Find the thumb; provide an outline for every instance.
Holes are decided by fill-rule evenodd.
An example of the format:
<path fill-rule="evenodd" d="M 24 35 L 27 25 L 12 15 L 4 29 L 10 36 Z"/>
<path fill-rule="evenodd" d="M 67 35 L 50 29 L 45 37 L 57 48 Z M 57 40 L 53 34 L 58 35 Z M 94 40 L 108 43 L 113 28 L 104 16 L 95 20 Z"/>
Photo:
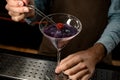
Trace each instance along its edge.
<path fill-rule="evenodd" d="M 30 0 L 20 0 L 23 1 L 24 5 L 28 5 L 30 2 Z"/>

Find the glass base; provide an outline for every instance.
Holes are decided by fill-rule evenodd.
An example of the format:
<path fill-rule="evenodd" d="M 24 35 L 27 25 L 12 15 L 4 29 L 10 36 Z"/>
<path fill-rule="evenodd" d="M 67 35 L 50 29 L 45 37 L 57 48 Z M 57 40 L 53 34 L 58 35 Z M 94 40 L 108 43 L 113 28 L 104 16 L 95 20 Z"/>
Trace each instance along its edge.
<path fill-rule="evenodd" d="M 61 74 L 56 74 L 55 79 L 56 80 L 69 80 L 68 76 L 63 73 L 59 73 Z"/>
<path fill-rule="evenodd" d="M 55 74 L 55 76 L 53 77 L 47 75 L 45 76 L 45 80 L 70 80 L 67 75 L 63 74 L 65 73 L 61 73 L 59 74 Z"/>

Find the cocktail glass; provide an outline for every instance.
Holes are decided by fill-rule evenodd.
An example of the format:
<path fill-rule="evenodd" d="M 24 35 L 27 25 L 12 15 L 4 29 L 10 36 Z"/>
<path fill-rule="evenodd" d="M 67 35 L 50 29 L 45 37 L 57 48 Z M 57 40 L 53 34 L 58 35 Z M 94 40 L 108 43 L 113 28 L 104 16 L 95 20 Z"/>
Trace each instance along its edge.
<path fill-rule="evenodd" d="M 69 41 L 80 33 L 82 29 L 82 25 L 79 19 L 72 15 L 64 13 L 55 13 L 51 14 L 41 19 L 40 24 L 39 26 L 40 30 L 44 36 L 48 38 L 57 50 L 57 65 L 59 65 L 61 58 L 60 59 L 61 55 L 61 51 Z M 57 78 L 56 80 L 68 80 L 63 77 L 60 79 Z M 63 28 L 66 27 L 68 28 Z"/>

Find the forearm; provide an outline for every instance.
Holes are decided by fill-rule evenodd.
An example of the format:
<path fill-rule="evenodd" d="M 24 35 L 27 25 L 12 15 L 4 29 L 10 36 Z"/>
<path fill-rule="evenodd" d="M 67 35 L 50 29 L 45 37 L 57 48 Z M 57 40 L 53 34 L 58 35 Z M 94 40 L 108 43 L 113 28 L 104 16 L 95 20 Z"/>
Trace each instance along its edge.
<path fill-rule="evenodd" d="M 116 46 L 116 44 L 117 46 L 120 41 L 120 14 L 116 14 L 112 16 L 110 20 L 108 25 L 107 26 L 107 27 L 103 33 L 101 37 L 97 42 L 98 43 L 102 43 L 105 47 L 107 51 L 107 53 L 110 53 Z"/>

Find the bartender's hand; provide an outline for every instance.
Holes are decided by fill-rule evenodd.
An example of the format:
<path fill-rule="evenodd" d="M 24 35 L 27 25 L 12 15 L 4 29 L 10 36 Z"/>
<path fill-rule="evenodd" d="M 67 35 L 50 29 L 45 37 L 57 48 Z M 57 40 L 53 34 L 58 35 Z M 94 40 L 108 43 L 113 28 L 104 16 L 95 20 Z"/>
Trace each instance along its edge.
<path fill-rule="evenodd" d="M 105 55 L 105 49 L 103 45 L 99 43 L 96 44 L 92 47 L 86 50 L 77 52 L 73 54 L 70 55 L 64 59 L 60 62 L 60 65 L 58 65 L 55 71 L 57 73 L 59 73 L 63 71 L 64 73 L 64 74 L 68 75 L 71 80 L 89 80 L 89 79 L 92 75 L 94 73 L 95 67 L 98 62 L 102 60 Z"/>
<path fill-rule="evenodd" d="M 34 15 L 34 10 L 29 8 L 30 7 L 25 6 L 29 4 L 33 4 L 33 2 L 35 0 L 6 0 L 7 3 L 5 7 L 8 11 L 8 13 L 11 17 L 11 19 L 18 22 L 18 21 L 22 20 L 27 17 L 30 17 Z"/>

